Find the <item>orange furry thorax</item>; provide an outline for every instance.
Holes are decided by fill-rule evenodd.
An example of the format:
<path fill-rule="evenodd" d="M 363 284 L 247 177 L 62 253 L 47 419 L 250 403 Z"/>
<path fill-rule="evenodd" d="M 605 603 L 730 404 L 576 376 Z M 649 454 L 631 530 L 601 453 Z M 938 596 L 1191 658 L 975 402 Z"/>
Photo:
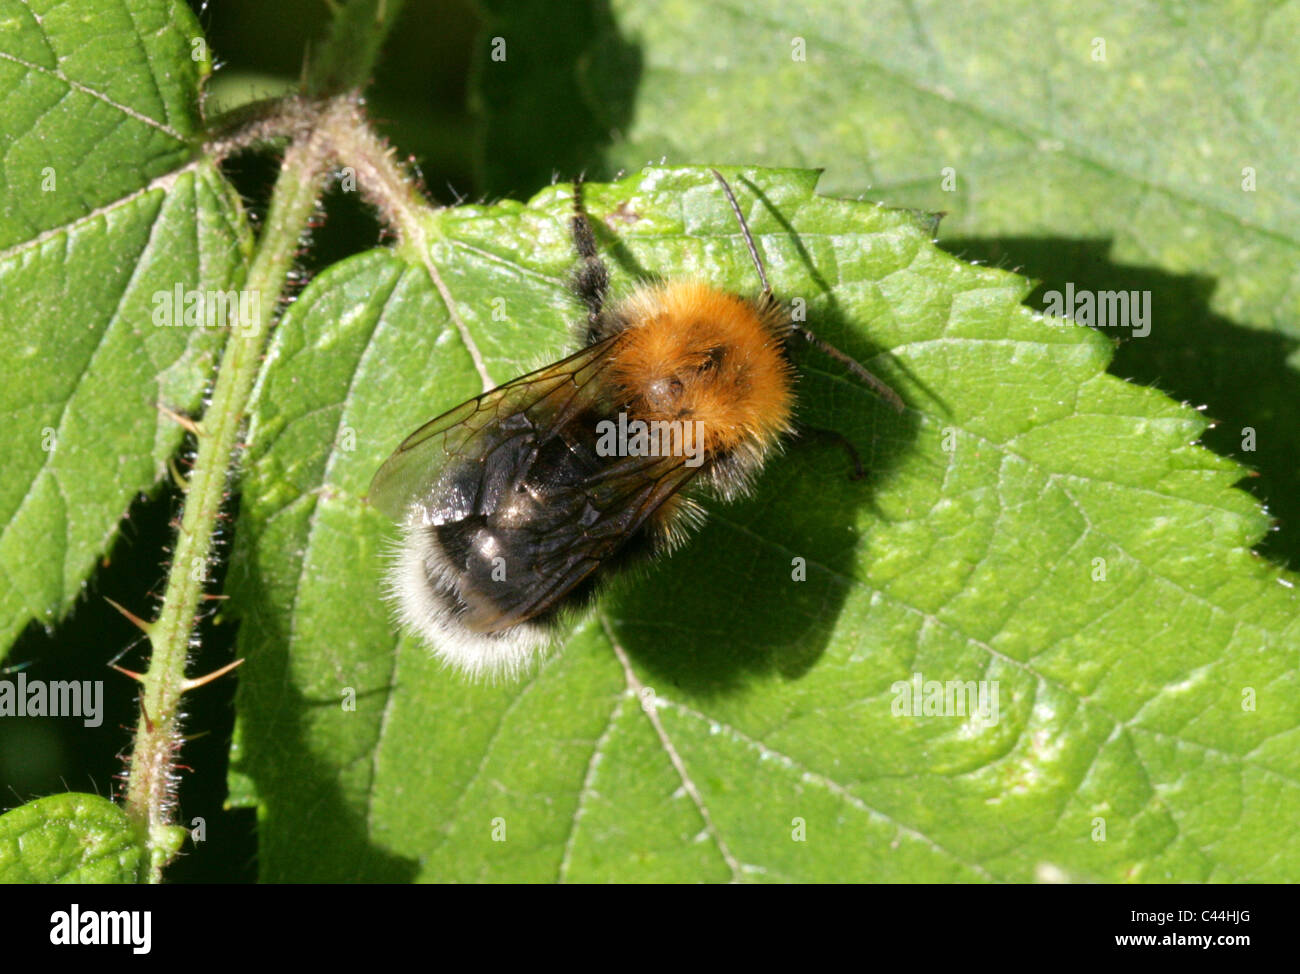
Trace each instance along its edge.
<path fill-rule="evenodd" d="M 777 305 L 766 307 L 699 282 L 679 281 L 642 287 L 618 307 L 627 324 L 609 367 L 632 417 L 646 421 L 695 421 L 703 435 L 705 451 L 711 455 L 747 445 L 763 451 L 789 429 L 793 403 L 793 371 L 784 351 L 785 315 Z"/>

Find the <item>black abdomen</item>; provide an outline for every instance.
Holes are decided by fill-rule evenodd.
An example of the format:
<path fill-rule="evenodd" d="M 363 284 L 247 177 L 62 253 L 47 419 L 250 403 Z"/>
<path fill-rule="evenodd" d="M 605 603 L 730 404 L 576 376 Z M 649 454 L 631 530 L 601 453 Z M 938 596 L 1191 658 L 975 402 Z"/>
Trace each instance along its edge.
<path fill-rule="evenodd" d="M 608 572 L 654 553 L 656 536 L 650 515 L 663 501 L 654 481 L 623 473 L 627 458 L 598 456 L 596 449 L 598 415 L 588 411 L 541 436 L 531 427 L 508 432 L 482 459 L 462 462 L 447 471 L 427 509 L 430 530 L 455 578 L 429 579 L 441 589 L 450 585 L 461 623 L 475 632 L 492 633 L 524 621 L 551 622 L 562 609 L 586 602 Z"/>

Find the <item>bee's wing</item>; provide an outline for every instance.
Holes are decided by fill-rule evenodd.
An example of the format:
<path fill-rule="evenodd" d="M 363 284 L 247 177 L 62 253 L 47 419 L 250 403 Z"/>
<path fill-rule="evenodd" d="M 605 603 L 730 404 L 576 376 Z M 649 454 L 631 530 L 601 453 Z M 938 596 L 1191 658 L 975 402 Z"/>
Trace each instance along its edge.
<path fill-rule="evenodd" d="M 619 335 L 585 348 L 564 359 L 516 379 L 465 402 L 429 422 L 407 437 L 376 473 L 367 492 L 370 503 L 393 520 L 403 521 L 411 504 L 425 501 L 436 487 L 449 461 L 480 459 L 493 448 L 502 429 L 513 430 L 512 418 L 521 415 L 528 422 L 533 414 L 546 413 L 549 426 L 565 418 L 584 402 L 596 388 L 591 383 Z"/>
<path fill-rule="evenodd" d="M 682 456 L 595 457 L 587 427 L 593 415 L 608 415 L 618 404 L 607 401 L 611 385 L 597 378 L 614 346 L 625 337 L 621 333 L 469 401 L 435 419 L 408 437 L 376 474 L 368 494 L 373 505 L 400 522 L 413 511 L 454 557 L 466 610 L 461 622 L 477 632 L 496 632 L 551 611 L 599 569 L 626 552 L 629 540 L 660 540 L 644 532 L 653 514 L 691 481 L 701 468 L 687 465 Z M 510 569 L 499 578 L 490 560 L 480 556 L 484 530 L 491 534 L 491 550 L 505 553 Z"/>

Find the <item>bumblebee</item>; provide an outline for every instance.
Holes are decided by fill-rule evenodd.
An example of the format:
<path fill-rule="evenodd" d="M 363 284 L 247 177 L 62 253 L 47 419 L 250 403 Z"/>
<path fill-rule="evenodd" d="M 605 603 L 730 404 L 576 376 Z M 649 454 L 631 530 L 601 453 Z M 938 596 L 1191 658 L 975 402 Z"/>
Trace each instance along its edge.
<path fill-rule="evenodd" d="M 806 340 L 842 362 L 896 409 L 903 407 L 896 394 L 857 363 L 797 324 L 771 291 L 765 269 L 735 195 L 721 173 L 713 171 L 741 229 L 761 286 L 756 298 L 733 294 L 698 279 L 643 282 L 623 300 L 608 303 L 610 280 L 583 206 L 581 178 L 574 182 L 571 232 L 578 259 L 571 285 L 586 309 L 580 351 L 463 403 L 412 433 L 377 472 L 369 490 L 370 503 L 399 523 L 402 533 L 388 572 L 389 595 L 405 628 L 419 635 L 440 659 L 473 677 L 516 677 L 553 641 L 565 614 L 584 605 L 612 574 L 679 547 L 703 521 L 700 494 L 728 501 L 746 494 L 763 465 L 793 431 L 795 369 L 789 353 L 793 339 Z"/>

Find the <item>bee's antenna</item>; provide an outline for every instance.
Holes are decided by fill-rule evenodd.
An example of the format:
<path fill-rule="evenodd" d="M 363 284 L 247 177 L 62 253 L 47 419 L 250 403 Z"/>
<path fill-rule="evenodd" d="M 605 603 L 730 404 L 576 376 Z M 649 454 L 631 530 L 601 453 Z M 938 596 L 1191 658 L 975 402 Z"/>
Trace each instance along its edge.
<path fill-rule="evenodd" d="M 772 293 L 763 264 L 753 240 L 751 232 L 730 186 L 718 170 L 712 169 L 713 174 L 722 187 L 729 201 L 740 227 L 743 236 L 763 287 L 763 294 L 765 299 L 770 298 Z"/>
<path fill-rule="evenodd" d="M 791 330 L 829 356 L 846 365 L 852 373 L 900 413 L 904 411 L 904 403 L 895 391 L 850 356 L 831 345 L 806 328 L 794 323 Z M 747 246 L 763 287 L 763 302 L 772 301 L 772 291 L 750 230 L 730 186 L 718 170 L 712 169 L 713 174 L 724 190 L 739 224 Z"/>

